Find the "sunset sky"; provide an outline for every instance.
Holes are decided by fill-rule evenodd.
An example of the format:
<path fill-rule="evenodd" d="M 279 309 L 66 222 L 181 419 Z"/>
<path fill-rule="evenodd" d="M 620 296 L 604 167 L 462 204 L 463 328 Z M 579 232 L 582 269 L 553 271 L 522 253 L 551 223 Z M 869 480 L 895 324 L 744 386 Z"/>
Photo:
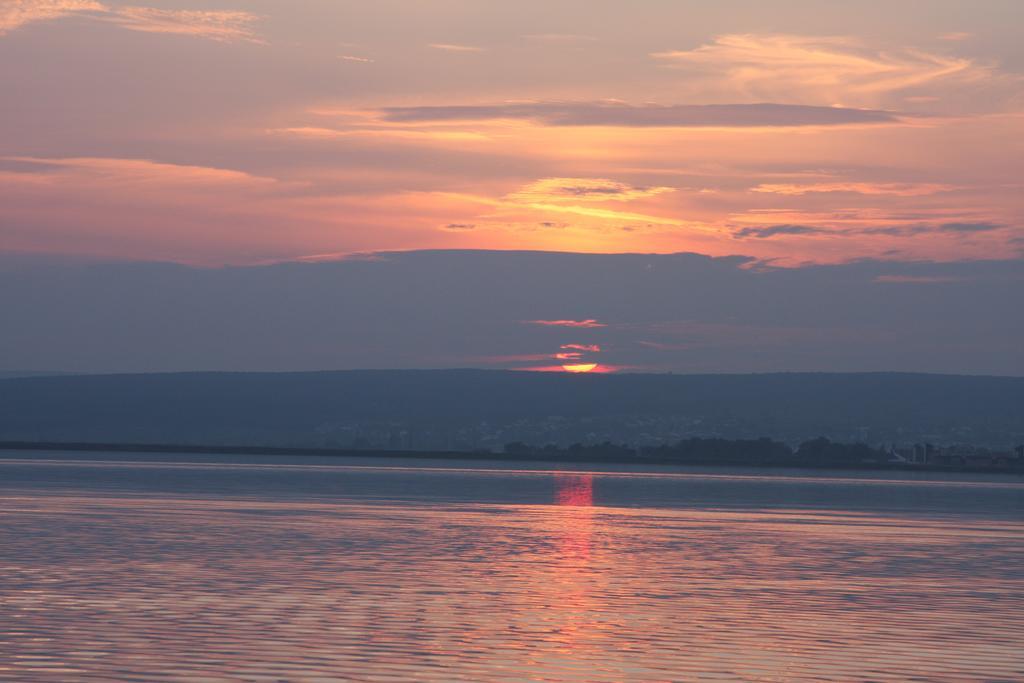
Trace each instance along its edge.
<path fill-rule="evenodd" d="M 185 0 L 139 4 L 93 0 L 0 0 L 0 251 L 2 256 L 173 263 L 196 267 L 260 267 L 291 261 L 335 261 L 416 250 L 527 250 L 586 253 L 694 254 L 738 258 L 743 269 L 807 269 L 859 263 L 932 264 L 977 262 L 971 272 L 996 277 L 983 263 L 1017 264 L 1024 256 L 1024 7 L 1019 0 L 702 1 L 490 0 Z M 541 357 L 538 365 L 588 364 L 600 342 L 591 328 L 522 351 Z M 948 284 L 961 278 L 894 269 L 870 275 L 890 285 Z M 551 319 L 616 325 L 592 316 L 583 305 Z M 425 365 L 467 364 L 470 354 L 454 360 L 422 360 Z M 390 365 L 399 357 L 382 356 L 369 364 Z M 1017 355 L 998 369 L 1014 372 Z M 345 366 L 345 355 L 325 361 Z"/>

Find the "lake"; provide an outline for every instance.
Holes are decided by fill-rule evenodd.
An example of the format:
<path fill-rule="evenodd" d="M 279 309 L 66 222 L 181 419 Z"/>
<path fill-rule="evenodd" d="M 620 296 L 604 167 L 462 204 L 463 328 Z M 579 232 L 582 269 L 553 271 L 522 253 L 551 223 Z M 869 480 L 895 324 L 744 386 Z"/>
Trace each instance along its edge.
<path fill-rule="evenodd" d="M 1022 681 L 1024 673 L 1024 481 L 1010 476 L 606 466 L 597 471 L 538 463 L 296 457 L 8 452 L 0 456 L 0 681 Z"/>

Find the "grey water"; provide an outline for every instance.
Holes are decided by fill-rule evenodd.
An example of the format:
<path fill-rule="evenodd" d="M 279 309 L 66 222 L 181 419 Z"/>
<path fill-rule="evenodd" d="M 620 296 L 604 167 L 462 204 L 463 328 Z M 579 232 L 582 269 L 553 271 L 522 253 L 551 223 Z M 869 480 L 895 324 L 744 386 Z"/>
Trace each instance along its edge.
<path fill-rule="evenodd" d="M 0 681 L 1022 681 L 1024 672 L 1024 480 L 1008 476 L 987 475 L 563 465 L 539 463 L 297 457 L 10 452 L 0 456 Z"/>

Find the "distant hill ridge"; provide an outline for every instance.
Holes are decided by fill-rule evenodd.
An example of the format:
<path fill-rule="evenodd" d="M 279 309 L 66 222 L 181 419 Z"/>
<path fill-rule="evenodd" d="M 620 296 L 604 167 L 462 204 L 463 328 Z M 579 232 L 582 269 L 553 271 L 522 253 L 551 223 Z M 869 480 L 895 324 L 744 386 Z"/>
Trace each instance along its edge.
<path fill-rule="evenodd" d="M 956 442 L 1008 446 L 1024 440 L 1024 378 L 895 373 L 643 374 L 580 375 L 478 370 L 356 370 L 284 373 L 206 372 L 28 377 L 0 379 L 0 439 L 143 441 L 316 445 L 365 440 L 377 445 L 422 434 L 423 447 L 451 446 L 469 448 L 493 445 L 498 439 L 564 442 L 577 429 L 580 440 L 619 436 L 618 440 L 672 438 L 683 435 L 764 436 L 792 440 L 821 435 L 843 440 Z"/>

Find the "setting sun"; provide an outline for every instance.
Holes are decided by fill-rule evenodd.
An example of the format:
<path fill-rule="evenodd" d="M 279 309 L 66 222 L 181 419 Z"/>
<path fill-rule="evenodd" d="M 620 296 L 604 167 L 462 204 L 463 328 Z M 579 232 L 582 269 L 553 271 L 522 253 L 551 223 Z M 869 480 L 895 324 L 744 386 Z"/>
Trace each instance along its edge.
<path fill-rule="evenodd" d="M 587 363 L 585 364 L 567 364 L 562 366 L 565 371 L 572 373 L 587 373 L 595 371 L 598 367 L 598 363 Z"/>

